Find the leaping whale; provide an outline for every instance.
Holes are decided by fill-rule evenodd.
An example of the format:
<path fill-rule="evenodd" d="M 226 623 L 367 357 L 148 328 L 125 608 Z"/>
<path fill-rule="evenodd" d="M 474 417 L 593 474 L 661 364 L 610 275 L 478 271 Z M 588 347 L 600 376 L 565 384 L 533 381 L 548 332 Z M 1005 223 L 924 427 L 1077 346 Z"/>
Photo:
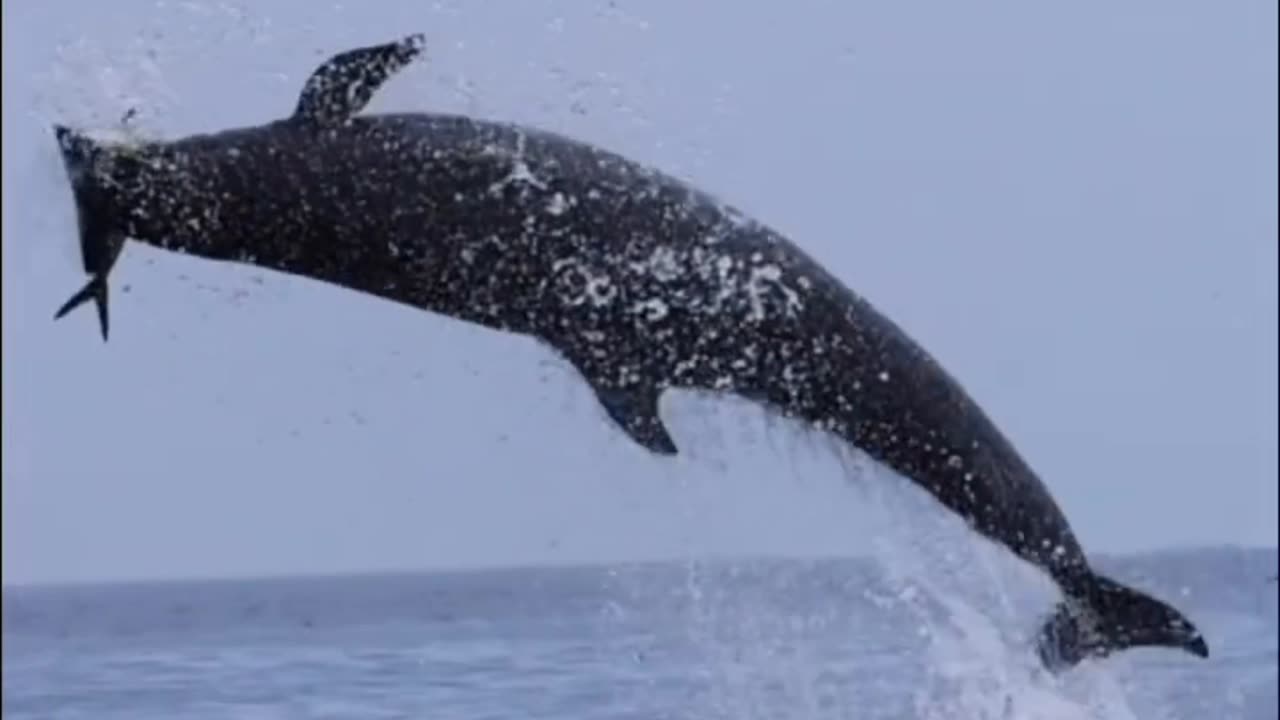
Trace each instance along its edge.
<path fill-rule="evenodd" d="M 424 49 L 422 35 L 351 50 L 329 59 L 311 74 L 291 115 L 269 123 L 164 141 L 107 142 L 60 125 L 54 128 L 74 197 L 87 284 L 57 312 L 58 317 L 93 299 L 105 341 L 108 329 L 108 275 L 127 239 L 211 260 L 249 264 L 322 281 L 486 327 L 536 338 L 574 365 L 619 430 L 652 453 L 671 456 L 679 451 L 658 413 L 659 396 L 669 388 L 701 389 L 738 395 L 839 438 L 922 487 L 979 533 L 1050 575 L 1064 596 L 1040 630 L 1036 647 L 1045 665 L 1056 671 L 1133 646 L 1162 646 L 1208 657 L 1208 645 L 1199 630 L 1171 605 L 1095 572 L 1060 508 L 1032 468 L 955 379 L 901 329 L 787 238 L 706 192 L 613 152 L 539 129 L 457 115 L 417 113 L 361 114 L 376 90 Z"/>

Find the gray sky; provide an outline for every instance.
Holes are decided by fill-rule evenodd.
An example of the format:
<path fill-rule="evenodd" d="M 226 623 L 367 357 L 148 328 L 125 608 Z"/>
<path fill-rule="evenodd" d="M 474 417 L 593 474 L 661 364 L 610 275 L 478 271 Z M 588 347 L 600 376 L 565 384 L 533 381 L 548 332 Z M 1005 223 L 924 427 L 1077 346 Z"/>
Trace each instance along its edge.
<path fill-rule="evenodd" d="M 370 109 L 465 111 L 569 132 L 686 177 L 788 234 L 906 328 L 947 366 L 1001 425 L 1055 493 L 1087 549 L 1117 551 L 1207 543 L 1275 544 L 1277 532 L 1276 5 L 1268 2 L 892 3 L 611 2 L 439 3 L 318 4 L 306 0 L 221 4 L 22 2 L 4 5 L 3 582 L 299 572 L 617 559 L 694 553 L 843 553 L 864 550 L 892 510 L 844 487 L 848 468 L 827 451 L 740 404 L 669 395 L 663 408 L 686 455 L 671 461 L 647 456 L 612 429 L 575 375 L 535 344 L 288 276 L 198 261 L 131 244 L 114 273 L 112 342 L 102 345 L 91 311 L 54 323 L 51 313 L 81 282 L 72 204 L 48 128 L 51 121 L 106 126 L 137 102 L 145 128 L 169 136 L 266 121 L 288 113 L 308 72 L 330 53 L 423 30 L 429 58 L 393 81 Z M 851 482 L 903 486 L 885 473 Z"/>

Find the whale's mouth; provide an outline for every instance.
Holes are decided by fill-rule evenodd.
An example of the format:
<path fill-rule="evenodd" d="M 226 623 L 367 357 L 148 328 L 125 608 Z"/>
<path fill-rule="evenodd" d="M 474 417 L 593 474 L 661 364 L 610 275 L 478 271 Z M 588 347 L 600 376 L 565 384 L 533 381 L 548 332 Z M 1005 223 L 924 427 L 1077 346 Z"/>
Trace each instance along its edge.
<path fill-rule="evenodd" d="M 93 191 L 93 179 L 95 158 L 100 151 L 95 143 L 78 131 L 62 125 L 54 125 L 54 132 L 61 150 L 62 159 L 73 195 L 81 243 L 84 271 L 91 274 L 95 269 L 93 259 L 96 251 L 91 247 L 90 236 L 94 234 Z"/>
<path fill-rule="evenodd" d="M 115 209 L 112 205 L 108 191 L 103 184 L 106 167 L 105 161 L 113 156 L 115 146 L 102 145 L 80 131 L 61 125 L 54 125 L 54 133 L 59 145 L 73 196 L 79 230 L 83 269 L 86 274 L 104 274 L 110 269 L 121 249 L 122 241 L 116 237 L 119 231 Z"/>
<path fill-rule="evenodd" d="M 87 139 L 98 144 L 107 145 L 118 145 L 137 144 L 137 135 L 124 127 L 117 128 L 87 128 L 80 131 L 81 135 Z"/>
<path fill-rule="evenodd" d="M 104 127 L 90 127 L 74 129 L 58 124 L 54 125 L 55 134 L 65 148 L 67 141 L 78 141 L 117 151 L 142 146 L 147 142 L 137 130 L 124 119 L 119 125 Z"/>
<path fill-rule="evenodd" d="M 61 153 L 64 165 L 74 181 L 80 175 L 84 173 L 93 156 L 95 143 L 78 131 L 63 125 L 55 124 L 53 128 Z"/>

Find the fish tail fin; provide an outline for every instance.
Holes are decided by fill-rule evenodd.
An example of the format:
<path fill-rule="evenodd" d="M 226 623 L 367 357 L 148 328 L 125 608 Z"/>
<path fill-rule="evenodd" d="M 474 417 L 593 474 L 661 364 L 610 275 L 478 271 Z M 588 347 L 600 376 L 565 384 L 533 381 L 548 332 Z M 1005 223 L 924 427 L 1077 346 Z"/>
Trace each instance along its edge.
<path fill-rule="evenodd" d="M 96 305 L 102 337 L 105 343 L 109 337 L 108 287 L 105 275 L 95 275 L 77 292 L 66 301 L 55 314 L 54 319 L 56 320 L 61 318 L 77 307 L 92 299 Z"/>

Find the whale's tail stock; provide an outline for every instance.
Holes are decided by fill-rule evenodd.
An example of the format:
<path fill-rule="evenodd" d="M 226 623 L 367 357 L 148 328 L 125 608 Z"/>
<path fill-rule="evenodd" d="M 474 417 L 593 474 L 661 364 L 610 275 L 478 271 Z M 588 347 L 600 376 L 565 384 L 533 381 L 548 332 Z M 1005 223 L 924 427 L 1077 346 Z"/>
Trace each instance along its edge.
<path fill-rule="evenodd" d="M 1071 588 L 1041 629 L 1037 641 L 1037 651 L 1044 666 L 1055 672 L 1067 669 L 1088 658 L 1103 657 L 1124 649 L 1138 647 L 1163 647 L 1179 649 L 1203 658 L 1208 658 L 1209 649 L 1201 633 L 1180 611 L 1157 599 L 1102 575 L 1091 572 Z"/>

